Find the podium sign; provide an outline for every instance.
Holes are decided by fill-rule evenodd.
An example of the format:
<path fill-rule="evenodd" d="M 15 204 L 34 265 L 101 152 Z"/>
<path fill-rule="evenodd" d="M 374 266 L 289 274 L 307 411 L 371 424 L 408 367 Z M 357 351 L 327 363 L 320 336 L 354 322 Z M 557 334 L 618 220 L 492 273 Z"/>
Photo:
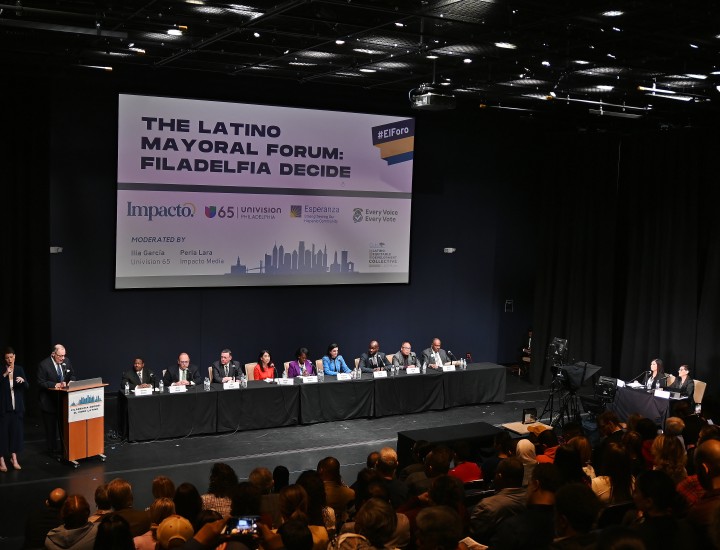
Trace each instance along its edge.
<path fill-rule="evenodd" d="M 91 419 L 100 417 L 104 417 L 104 387 L 100 387 L 83 389 L 69 393 L 69 397 L 67 401 L 67 418 L 69 423 Z"/>

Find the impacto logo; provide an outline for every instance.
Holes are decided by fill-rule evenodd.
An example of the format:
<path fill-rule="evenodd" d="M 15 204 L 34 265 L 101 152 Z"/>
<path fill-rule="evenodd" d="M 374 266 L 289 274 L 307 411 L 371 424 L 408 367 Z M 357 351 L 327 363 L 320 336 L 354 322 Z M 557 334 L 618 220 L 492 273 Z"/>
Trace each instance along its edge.
<path fill-rule="evenodd" d="M 188 202 L 181 204 L 167 206 L 149 205 L 137 205 L 128 200 L 127 205 L 127 217 L 143 217 L 150 221 L 154 218 L 163 217 L 191 218 L 195 216 L 196 206 L 192 203 Z"/>
<path fill-rule="evenodd" d="M 355 223 L 362 222 L 363 220 L 363 209 L 361 208 L 355 208 L 353 211 L 353 222 Z"/>
<path fill-rule="evenodd" d="M 293 218 L 301 218 L 302 216 L 302 205 L 291 205 L 290 210 L 290 217 Z"/>

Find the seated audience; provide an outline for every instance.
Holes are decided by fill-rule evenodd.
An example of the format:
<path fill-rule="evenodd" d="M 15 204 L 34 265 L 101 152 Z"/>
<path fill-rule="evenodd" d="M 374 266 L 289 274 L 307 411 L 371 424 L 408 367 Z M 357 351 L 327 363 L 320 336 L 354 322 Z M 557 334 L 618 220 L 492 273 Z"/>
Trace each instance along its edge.
<path fill-rule="evenodd" d="M 337 521 L 341 523 L 347 520 L 348 516 L 347 510 L 350 503 L 354 500 L 355 496 L 354 491 L 345 485 L 342 481 L 339 461 L 333 457 L 326 457 L 319 462 L 317 466 L 317 471 L 324 483 L 327 503 L 334 510 Z"/>
<path fill-rule="evenodd" d="M 431 506 L 421 511 L 418 515 L 416 521 L 416 550 L 456 550 L 463 535 L 462 523 L 456 511 L 446 506 Z"/>
<path fill-rule="evenodd" d="M 276 527 L 280 525 L 281 521 L 279 498 L 279 493 L 273 492 L 274 482 L 271 472 L 266 467 L 259 467 L 252 470 L 249 476 L 248 481 L 260 491 L 260 515 L 267 524 Z"/>
<path fill-rule="evenodd" d="M 517 443 L 515 451 L 515 455 L 522 463 L 524 470 L 524 474 L 522 482 L 523 487 L 527 486 L 532 475 L 532 472 L 537 464 L 535 446 L 529 439 L 520 439 Z"/>
<path fill-rule="evenodd" d="M 607 447 L 604 456 L 603 468 L 596 477 L 591 480 L 591 488 L 602 503 L 609 504 L 615 504 L 632 500 L 635 481 L 632 472 L 632 462 L 621 444 L 611 442 Z"/>
<path fill-rule="evenodd" d="M 258 363 L 254 366 L 253 376 L 254 380 L 274 379 L 276 377 L 275 372 L 275 366 L 272 360 L 269 350 L 261 350 L 258 359 Z"/>
<path fill-rule="evenodd" d="M 140 536 L 134 537 L 135 550 L 155 550 L 157 542 L 156 533 L 159 524 L 166 518 L 175 514 L 175 506 L 173 500 L 166 497 L 155 499 L 148 509 L 151 522 L 151 528 L 147 532 Z"/>
<path fill-rule="evenodd" d="M 282 523 L 294 519 L 298 519 L 308 523 L 308 494 L 302 486 L 295 484 L 284 488 L 280 493 L 280 510 Z M 307 523 L 312 534 L 313 542 L 313 550 L 325 550 L 329 542 L 329 535 L 324 525 L 314 525 Z"/>
<path fill-rule="evenodd" d="M 25 538 L 24 549 L 31 549 L 44 548 L 45 540 L 49 531 L 63 523 L 63 521 L 60 516 L 60 512 L 67 496 L 65 490 L 61 488 L 55 488 L 49 494 L 42 507 L 32 511 L 27 518 L 25 526 Z"/>
<path fill-rule="evenodd" d="M 582 460 L 578 451 L 573 446 L 567 445 L 559 446 L 555 454 L 554 463 L 565 483 L 583 483 L 589 486 L 591 481 L 585 472 L 583 468 Z"/>
<path fill-rule="evenodd" d="M 675 485 L 669 475 L 664 472 L 657 470 L 644 472 L 638 478 L 634 495 L 635 504 L 639 513 L 638 519 L 633 526 L 639 533 L 647 550 L 662 550 L 666 548 L 681 549 L 692 549 L 697 548 L 693 531 L 685 521 L 677 518 L 682 512 L 683 503 L 675 489 Z"/>
<path fill-rule="evenodd" d="M 272 473 L 273 481 L 273 492 L 278 494 L 281 489 L 289 484 L 289 469 L 285 466 L 279 465 L 274 468 Z"/>
<path fill-rule="evenodd" d="M 400 507 L 398 511 L 407 516 L 410 526 L 411 536 L 414 541 L 415 536 L 416 520 L 417 516 L 421 510 L 430 506 L 448 506 L 456 510 L 465 528 L 469 527 L 469 515 L 464 503 L 464 490 L 462 482 L 457 478 L 447 475 L 440 475 L 432 478 L 432 485 L 427 493 L 409 498 L 407 502 Z"/>
<path fill-rule="evenodd" d="M 631 471 L 633 476 L 637 477 L 643 472 L 647 470 L 646 463 L 643 454 L 643 444 L 642 437 L 637 431 L 631 430 L 625 433 L 622 438 L 622 445 L 631 462 Z"/>
<path fill-rule="evenodd" d="M 375 498 L 371 498 L 360 508 L 355 517 L 355 532 L 341 535 L 337 545 L 338 550 L 360 550 L 383 549 L 392 536 L 396 529 L 397 517 L 388 501 Z"/>
<path fill-rule="evenodd" d="M 676 485 L 686 477 L 687 473 L 685 467 L 687 455 L 684 447 L 676 436 L 669 436 L 665 434 L 661 434 L 656 437 L 651 446 L 651 452 L 654 463 L 654 469 L 666 472 Z"/>
<path fill-rule="evenodd" d="M 698 548 L 710 548 L 709 530 L 715 514 L 720 507 L 720 441 L 713 439 L 709 439 L 698 445 L 694 458 L 696 470 L 700 483 L 706 491 L 688 511 L 687 519 L 696 531 Z"/>
<path fill-rule="evenodd" d="M 89 504 L 82 495 L 69 495 L 65 501 L 60 513 L 63 524 L 49 531 L 45 540 L 45 549 L 50 550 L 64 550 L 68 549 L 79 550 L 90 550 L 94 548 L 98 524 L 89 522 L 90 510 Z"/>
<path fill-rule="evenodd" d="M 592 461 L 592 447 L 588 438 L 582 434 L 571 438 L 567 442 L 568 444 L 579 452 L 583 466 L 582 467 L 586 475 L 591 479 L 595 477 L 596 473 L 591 461 Z"/>
<path fill-rule="evenodd" d="M 407 478 L 405 482 L 408 487 L 408 496 L 417 496 L 428 491 L 435 477 L 448 474 L 453 454 L 450 448 L 443 445 L 439 445 L 435 447 L 426 455 L 424 463 L 424 470 L 412 474 Z"/>
<path fill-rule="evenodd" d="M 596 471 L 602 469 L 602 465 L 603 455 L 607 446 L 610 442 L 621 443 L 624 433 L 620 421 L 615 413 L 611 411 L 605 411 L 597 416 L 597 428 L 602 438 L 593 450 L 592 462 L 593 466 Z"/>
<path fill-rule="evenodd" d="M 154 478 L 152 484 L 152 494 L 154 499 L 166 497 L 167 498 L 173 499 L 175 494 L 175 484 L 170 478 L 161 475 Z"/>
<path fill-rule="evenodd" d="M 281 525 L 277 531 L 281 539 L 283 547 L 287 550 L 312 550 L 313 546 L 313 539 L 312 534 L 307 523 L 299 519 L 291 519 Z"/>
<path fill-rule="evenodd" d="M 391 447 L 385 447 L 380 451 L 378 461 L 375 469 L 384 481 L 388 491 L 390 501 L 394 509 L 396 509 L 407 500 L 408 490 L 407 485 L 395 477 L 398 464 L 398 456 L 396 451 Z"/>
<path fill-rule="evenodd" d="M 327 349 L 327 354 L 322 358 L 324 375 L 335 376 L 340 373 L 350 373 L 351 371 L 341 354 L 339 356 L 339 347 L 337 343 L 331 343 Z"/>
<path fill-rule="evenodd" d="M 685 449 L 685 441 L 683 435 L 685 428 L 685 424 L 682 418 L 676 417 L 668 417 L 665 422 L 664 435 L 677 437 L 680 442 Z"/>
<path fill-rule="evenodd" d="M 107 484 L 102 484 L 97 486 L 94 494 L 94 498 L 96 509 L 95 513 L 90 516 L 88 520 L 93 523 L 97 522 L 101 519 L 103 515 L 110 512 L 112 508 L 107 492 Z"/>
<path fill-rule="evenodd" d="M 175 506 L 176 514 L 186 518 L 194 526 L 199 514 L 203 507 L 203 501 L 196 487 L 192 483 L 185 482 L 178 486 L 173 499 Z"/>
<path fill-rule="evenodd" d="M 645 468 L 649 470 L 653 469 L 654 465 L 651 448 L 654 440 L 657 437 L 658 427 L 653 420 L 646 418 L 640 418 L 636 424 L 636 431 L 640 434 L 642 441 L 642 455 L 645 462 Z"/>
<path fill-rule="evenodd" d="M 493 480 L 497 466 L 504 459 L 514 455 L 515 451 L 515 443 L 507 430 L 503 430 L 494 436 L 493 445 L 493 454 L 482 461 L 482 472 L 486 480 Z"/>
<path fill-rule="evenodd" d="M 179 548 L 183 544 L 193 539 L 194 531 L 192 524 L 188 519 L 182 516 L 175 514 L 164 519 L 159 525 L 157 529 L 157 533 L 158 549 L 167 550 L 171 548 Z"/>
<path fill-rule="evenodd" d="M 555 494 L 564 482 L 556 466 L 552 464 L 539 464 L 534 470 L 527 488 L 527 503 L 526 508 L 500 522 L 495 535 L 491 538 L 489 547 L 507 550 L 533 548 L 546 548 L 552 541 L 554 537 L 554 514 Z"/>
<path fill-rule="evenodd" d="M 412 463 L 404 467 L 400 472 L 398 478 L 405 483 L 407 479 L 412 473 L 421 472 L 424 470 L 424 461 L 427 455 L 432 449 L 433 446 L 427 440 L 416 440 L 411 451 Z"/>
<path fill-rule="evenodd" d="M 217 463 L 212 466 L 210 476 L 208 490 L 206 494 L 201 495 L 202 503 L 202 509 L 209 510 L 214 510 L 220 513 L 222 516 L 229 515 L 231 504 L 230 494 L 238 482 L 238 478 L 232 467 L 224 463 Z"/>
<path fill-rule="evenodd" d="M 94 546 L 94 550 L 131 550 L 135 547 L 130 525 L 124 517 L 117 513 L 105 514 L 97 526 L 97 532 Z"/>
<path fill-rule="evenodd" d="M 493 495 L 485 498 L 478 503 L 470 514 L 470 532 L 477 541 L 486 544 L 491 540 L 502 521 L 511 516 L 521 512 L 525 509 L 527 498 L 527 491 L 523 486 L 524 468 L 522 462 L 517 458 L 506 458 L 498 467 L 495 475 L 494 486 L 497 492 Z"/>
<path fill-rule="evenodd" d="M 317 525 L 326 527 L 330 539 L 333 539 L 337 530 L 337 522 L 334 511 L 331 507 L 327 506 L 327 502 L 324 484 L 317 471 L 311 470 L 306 470 L 300 474 L 296 482 L 300 486 L 304 488 L 308 497 L 308 506 L 307 513 L 309 525 Z"/>
<path fill-rule="evenodd" d="M 296 360 L 289 363 L 287 375 L 290 378 L 301 376 L 315 375 L 316 373 L 313 363 L 308 358 L 309 352 L 307 348 L 302 347 L 296 350 L 295 354 Z"/>
<path fill-rule="evenodd" d="M 585 548 L 595 542 L 595 534 L 591 531 L 601 509 L 601 504 L 593 492 L 585 483 L 571 483 L 563 486 L 558 490 L 555 496 L 555 525 L 556 537 L 550 548 L 560 550 Z"/>
<path fill-rule="evenodd" d="M 542 450 L 542 454 L 537 454 L 536 459 L 538 463 L 553 463 L 555 459 L 555 454 L 559 446 L 558 438 L 553 429 L 547 429 L 538 434 L 538 444 Z"/>
<path fill-rule="evenodd" d="M 141 535 L 150 529 L 150 519 L 147 511 L 137 509 L 133 508 L 133 491 L 130 483 L 122 478 L 115 478 L 109 482 L 107 487 L 108 497 L 114 512 L 113 516 L 119 516 L 126 521 L 129 526 L 130 532 L 133 537 Z M 116 528 L 116 520 L 109 520 L 111 527 Z"/>
<path fill-rule="evenodd" d="M 478 464 L 471 460 L 471 454 L 469 445 L 466 441 L 462 440 L 457 442 L 453 445 L 454 455 L 454 467 L 449 471 L 449 475 L 456 477 L 464 483 L 483 479 L 483 473 Z"/>

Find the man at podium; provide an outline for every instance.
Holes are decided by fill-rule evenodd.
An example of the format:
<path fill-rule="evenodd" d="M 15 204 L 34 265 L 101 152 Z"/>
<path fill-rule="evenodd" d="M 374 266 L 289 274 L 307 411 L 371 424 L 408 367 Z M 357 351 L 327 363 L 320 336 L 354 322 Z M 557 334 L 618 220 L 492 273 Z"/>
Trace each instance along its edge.
<path fill-rule="evenodd" d="M 40 362 L 37 373 L 37 381 L 40 392 L 39 397 L 46 437 L 46 444 L 48 453 L 55 453 L 63 451 L 58 443 L 59 401 L 59 393 L 53 390 L 67 387 L 68 382 L 76 380 L 71 361 L 67 358 L 65 346 L 58 344 L 53 347 L 51 355 Z"/>
<path fill-rule="evenodd" d="M 134 360 L 133 369 L 123 372 L 122 377 L 121 388 L 123 388 L 127 382 L 131 391 L 135 389 L 136 387 L 145 388 L 154 386 L 154 373 L 148 368 L 146 368 L 142 358 L 138 357 Z"/>

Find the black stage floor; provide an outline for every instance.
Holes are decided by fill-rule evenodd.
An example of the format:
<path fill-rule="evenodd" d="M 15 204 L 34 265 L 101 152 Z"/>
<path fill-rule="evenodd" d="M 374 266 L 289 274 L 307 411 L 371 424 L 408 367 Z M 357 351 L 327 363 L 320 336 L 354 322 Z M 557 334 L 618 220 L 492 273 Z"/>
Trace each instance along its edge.
<path fill-rule="evenodd" d="M 38 419 L 28 419 L 26 429 L 26 449 L 20 458 L 23 470 L 0 473 L 0 548 L 20 548 L 27 512 L 41 504 L 54 487 L 63 487 L 69 494 L 82 493 L 92 505 L 95 486 L 121 476 L 133 484 L 136 507 L 145 508 L 151 503 L 151 480 L 158 475 L 167 475 L 178 485 L 183 482 L 194 483 L 201 493 L 206 492 L 210 468 L 214 462 L 224 462 L 234 467 L 240 479 L 245 479 L 253 468 L 262 465 L 272 470 L 276 465 L 285 465 L 290 470 L 292 483 L 303 470 L 315 468 L 319 460 L 330 455 L 337 457 L 341 463 L 343 477 L 350 485 L 364 465 L 367 454 L 384 446 L 396 446 L 398 431 L 481 422 L 496 425 L 520 420 L 523 408 L 534 407 L 542 411 L 548 396 L 548 388 L 535 386 L 508 373 L 505 403 L 460 407 L 446 410 L 371 419 L 363 419 L 176 439 L 135 443 L 121 443 L 107 438 L 105 445 L 106 461 L 87 459 L 76 469 L 56 461 L 43 454 L 44 438 Z"/>

